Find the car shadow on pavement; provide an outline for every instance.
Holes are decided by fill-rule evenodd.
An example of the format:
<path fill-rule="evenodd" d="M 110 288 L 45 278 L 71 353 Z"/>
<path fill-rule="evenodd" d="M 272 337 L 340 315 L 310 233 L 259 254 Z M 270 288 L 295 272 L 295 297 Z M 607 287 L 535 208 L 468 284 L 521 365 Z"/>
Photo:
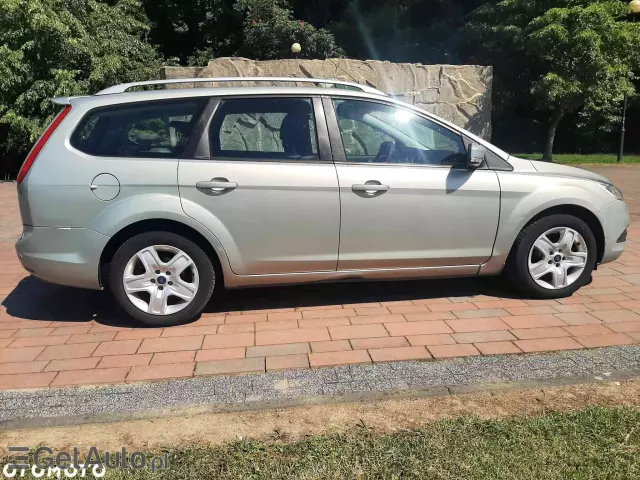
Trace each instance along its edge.
<path fill-rule="evenodd" d="M 209 314 L 246 310 L 264 310 L 285 308 L 418 300 L 449 297 L 453 299 L 463 297 L 483 296 L 506 298 L 523 298 L 508 288 L 499 277 L 435 279 L 429 280 L 321 283 L 291 286 L 249 288 L 217 292 L 203 313 Z M 74 323 L 80 324 L 92 321 L 104 325 L 123 327 L 146 328 L 142 325 L 132 320 L 118 308 L 109 292 L 86 290 L 50 284 L 32 276 L 24 278 L 2 303 L 9 316 L 19 320 L 23 319 L 39 321 Z"/>

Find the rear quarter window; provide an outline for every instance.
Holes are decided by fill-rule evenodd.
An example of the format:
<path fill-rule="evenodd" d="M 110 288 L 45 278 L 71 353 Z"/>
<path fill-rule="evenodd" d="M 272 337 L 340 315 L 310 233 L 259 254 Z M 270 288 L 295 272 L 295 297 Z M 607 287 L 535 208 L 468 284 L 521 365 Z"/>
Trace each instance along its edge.
<path fill-rule="evenodd" d="M 82 119 L 71 136 L 71 145 L 82 152 L 96 156 L 121 157 L 154 157 L 179 158 L 190 137 L 197 122 L 208 100 L 207 98 L 197 98 L 166 101 L 139 102 L 102 107 L 91 110 Z"/>

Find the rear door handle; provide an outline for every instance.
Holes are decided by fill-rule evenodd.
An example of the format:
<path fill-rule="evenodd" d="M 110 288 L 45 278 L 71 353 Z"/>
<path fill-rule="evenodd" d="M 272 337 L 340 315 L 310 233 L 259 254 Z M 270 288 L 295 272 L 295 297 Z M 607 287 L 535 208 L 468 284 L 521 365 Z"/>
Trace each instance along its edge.
<path fill-rule="evenodd" d="M 369 181 L 364 184 L 356 184 L 352 185 L 352 191 L 357 192 L 363 192 L 370 195 L 375 194 L 381 194 L 389 190 L 389 186 L 381 183 L 377 181 Z"/>
<path fill-rule="evenodd" d="M 196 183 L 196 188 L 204 190 L 210 190 L 217 193 L 232 190 L 237 188 L 238 184 L 234 182 L 230 182 L 225 178 L 215 178 L 210 181 L 200 181 Z"/>

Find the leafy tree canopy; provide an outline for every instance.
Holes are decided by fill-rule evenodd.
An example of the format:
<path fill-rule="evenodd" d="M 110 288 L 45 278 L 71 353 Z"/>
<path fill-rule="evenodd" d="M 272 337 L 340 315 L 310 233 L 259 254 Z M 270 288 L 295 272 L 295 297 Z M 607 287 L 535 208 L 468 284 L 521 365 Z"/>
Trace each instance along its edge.
<path fill-rule="evenodd" d="M 153 78 L 157 76 L 161 62 L 156 50 L 142 39 L 149 28 L 139 0 L 121 0 L 112 5 L 95 0 L 0 0 L 0 151 L 22 155 L 34 142 L 59 108 L 50 101 L 52 97 L 88 94 L 117 83 Z"/>
<path fill-rule="evenodd" d="M 487 4 L 473 13 L 469 29 L 472 42 L 481 59 L 493 58 L 497 74 L 513 80 L 507 84 L 525 86 L 532 97 L 534 107 L 541 112 L 549 112 L 549 125 L 543 158 L 550 161 L 557 125 L 567 113 L 578 111 L 585 122 L 598 120 L 606 122 L 616 120 L 623 94 L 633 95 L 635 91 L 631 76 L 640 64 L 640 24 L 629 22 L 627 18 L 628 8 L 626 3 L 621 1 L 565 0 L 503 0 L 495 5 Z"/>

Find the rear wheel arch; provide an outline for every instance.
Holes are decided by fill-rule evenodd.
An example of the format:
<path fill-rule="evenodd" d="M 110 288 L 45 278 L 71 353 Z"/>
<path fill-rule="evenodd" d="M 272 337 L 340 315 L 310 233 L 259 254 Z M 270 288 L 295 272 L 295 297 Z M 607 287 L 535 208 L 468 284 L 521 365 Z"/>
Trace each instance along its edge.
<path fill-rule="evenodd" d="M 216 277 L 221 280 L 221 285 L 224 286 L 224 275 L 220 259 L 212 244 L 199 232 L 193 228 L 183 223 L 174 220 L 160 219 L 146 219 L 130 224 L 119 231 L 108 241 L 101 255 L 99 272 L 100 278 L 100 284 L 104 287 L 108 266 L 119 247 L 129 239 L 136 235 L 147 232 L 154 231 L 161 231 L 170 232 L 185 237 L 197 244 L 207 255 L 211 260 L 215 269 Z"/>
<path fill-rule="evenodd" d="M 527 222 L 522 228 L 519 233 L 525 230 L 528 226 L 544 217 L 560 214 L 571 215 L 585 222 L 592 231 L 596 241 L 597 249 L 596 265 L 601 262 L 604 254 L 605 242 L 604 230 L 600 221 L 596 215 L 590 210 L 582 206 L 569 204 L 564 204 L 548 208 L 538 213 Z M 511 248 L 510 255 L 515 244 L 515 240 Z"/>

